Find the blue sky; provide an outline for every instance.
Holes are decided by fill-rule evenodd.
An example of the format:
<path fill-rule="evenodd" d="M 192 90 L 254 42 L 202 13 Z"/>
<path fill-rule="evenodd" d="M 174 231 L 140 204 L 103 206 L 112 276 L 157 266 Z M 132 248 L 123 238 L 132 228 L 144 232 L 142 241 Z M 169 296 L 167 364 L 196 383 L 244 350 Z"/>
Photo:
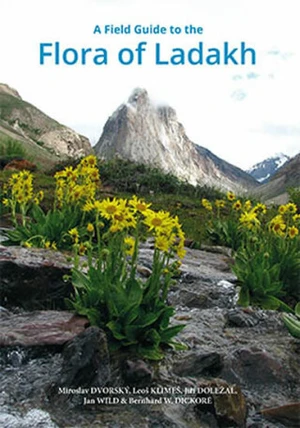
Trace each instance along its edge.
<path fill-rule="evenodd" d="M 18 90 L 22 97 L 62 123 L 87 136 L 94 145 L 99 139 L 106 120 L 121 103 L 127 100 L 132 90 L 137 86 L 147 88 L 150 97 L 157 103 L 169 104 L 176 110 L 179 121 L 183 124 L 190 139 L 214 152 L 218 156 L 242 168 L 246 168 L 275 153 L 282 152 L 292 156 L 300 151 L 300 51 L 299 47 L 300 29 L 298 22 L 298 0 L 151 0 L 0 0 L 1 25 L 0 30 L 0 82 L 8 84 Z M 242 41 L 256 50 L 257 65 L 203 66 L 196 65 L 172 66 L 157 66 L 154 60 L 154 45 L 160 42 L 162 54 L 168 56 L 172 49 L 178 47 L 185 49 L 197 47 L 201 41 L 208 47 L 221 47 L 226 40 L 232 47 L 239 46 Z M 44 66 L 39 65 L 39 43 L 53 43 L 58 40 L 62 48 L 106 48 L 109 56 L 107 66 L 97 66 L 93 64 L 68 66 L 62 65 L 56 66 L 47 59 Z M 203 34 L 199 35 L 138 35 L 133 32 L 134 25 L 146 26 L 158 24 L 165 27 L 190 25 L 203 27 Z M 135 48 L 140 41 L 147 41 L 147 51 L 144 55 L 142 65 L 122 66 L 117 60 L 117 53 L 124 47 Z M 119 25 L 131 25 L 131 34 L 123 35 L 92 34 L 96 24 L 102 28 L 106 24 Z"/>

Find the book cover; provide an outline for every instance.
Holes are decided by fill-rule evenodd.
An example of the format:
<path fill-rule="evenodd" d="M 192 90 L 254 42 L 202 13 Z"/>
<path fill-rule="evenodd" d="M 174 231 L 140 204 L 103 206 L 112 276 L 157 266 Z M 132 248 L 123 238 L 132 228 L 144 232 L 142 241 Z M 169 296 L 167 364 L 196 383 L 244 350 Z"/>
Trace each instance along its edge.
<path fill-rule="evenodd" d="M 299 423 L 299 322 L 296 305 L 299 300 L 299 134 L 299 32 L 297 0 L 210 0 L 163 0 L 159 1 L 115 0 L 0 0 L 0 149 L 1 211 L 0 284 L 0 404 L 0 426 L 9 427 L 200 427 L 296 427 Z"/>

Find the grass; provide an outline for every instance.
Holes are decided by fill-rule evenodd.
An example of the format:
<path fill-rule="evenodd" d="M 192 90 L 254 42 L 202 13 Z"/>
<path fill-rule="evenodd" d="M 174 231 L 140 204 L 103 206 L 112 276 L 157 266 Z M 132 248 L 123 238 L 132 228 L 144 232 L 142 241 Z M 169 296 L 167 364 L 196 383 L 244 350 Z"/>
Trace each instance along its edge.
<path fill-rule="evenodd" d="M 48 170 L 53 168 L 58 161 L 58 157 L 50 152 L 47 148 L 43 148 L 40 144 L 29 141 L 20 136 L 20 140 L 17 134 L 15 138 L 10 137 L 0 132 L 0 160 L 5 164 L 12 160 L 16 158 L 18 159 L 22 158 L 30 161 L 37 165 L 39 169 L 44 170 Z"/>

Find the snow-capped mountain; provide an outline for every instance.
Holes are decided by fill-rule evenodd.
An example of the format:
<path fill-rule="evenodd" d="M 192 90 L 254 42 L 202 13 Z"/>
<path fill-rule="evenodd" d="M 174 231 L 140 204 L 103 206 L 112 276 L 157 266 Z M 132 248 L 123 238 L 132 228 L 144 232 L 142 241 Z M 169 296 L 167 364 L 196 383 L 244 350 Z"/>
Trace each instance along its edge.
<path fill-rule="evenodd" d="M 264 183 L 269 180 L 272 175 L 290 159 L 287 155 L 281 153 L 273 156 L 263 161 L 256 164 L 247 171 L 254 178 L 261 183 Z"/>

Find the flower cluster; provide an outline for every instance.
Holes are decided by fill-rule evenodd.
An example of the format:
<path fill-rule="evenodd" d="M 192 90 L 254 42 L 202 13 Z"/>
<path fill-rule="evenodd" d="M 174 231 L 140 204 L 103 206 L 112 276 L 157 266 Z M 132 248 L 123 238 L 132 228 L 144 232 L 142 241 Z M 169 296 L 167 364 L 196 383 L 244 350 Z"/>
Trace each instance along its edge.
<path fill-rule="evenodd" d="M 235 197 L 237 196 L 232 192 L 227 192 L 227 201 L 223 199 L 217 199 L 212 203 L 206 199 L 202 199 L 202 206 L 209 212 L 216 215 L 218 219 L 221 217 L 221 210 L 225 208 L 229 208 L 229 216 L 233 219 L 237 220 L 241 228 L 252 231 L 256 231 L 264 229 L 266 224 L 268 224 L 268 230 L 280 237 L 294 239 L 299 233 L 299 228 L 300 216 L 297 212 L 297 206 L 293 203 L 288 203 L 284 205 L 280 205 L 278 209 L 278 214 L 268 221 L 265 215 L 269 214 L 268 210 L 265 204 L 261 203 L 253 204 L 250 200 L 246 200 L 244 203 Z"/>
<path fill-rule="evenodd" d="M 23 225 L 25 222 L 25 217 L 28 209 L 31 204 L 34 203 L 38 205 L 43 198 L 45 194 L 41 191 L 34 195 L 33 186 L 33 177 L 32 173 L 26 170 L 23 170 L 18 173 L 14 173 L 10 178 L 7 185 L 4 186 L 4 193 L 5 197 L 2 202 L 4 206 L 9 206 L 12 212 L 12 217 L 15 224 L 17 224 L 17 220 L 16 216 L 18 207 L 20 209 Z"/>
<path fill-rule="evenodd" d="M 212 207 L 211 201 L 210 203 L 207 199 L 203 198 L 202 201 L 202 206 L 208 211 L 212 211 L 213 209 L 213 205 Z"/>
<path fill-rule="evenodd" d="M 112 233 L 123 232 L 127 233 L 125 240 L 127 247 L 128 254 L 132 253 L 136 237 L 132 237 L 132 233 L 142 225 L 146 226 L 146 234 L 154 236 L 155 240 L 155 248 L 156 248 L 166 253 L 173 252 L 180 258 L 184 257 L 185 253 L 184 246 L 184 233 L 177 217 L 172 217 L 169 212 L 161 211 L 156 212 L 150 208 L 151 204 L 147 204 L 146 202 L 134 195 L 130 200 L 118 198 L 99 200 L 88 200 L 83 207 L 84 212 L 94 212 L 96 221 L 98 225 L 101 218 L 109 222 L 109 231 Z M 94 226 L 91 224 L 90 229 Z"/>
<path fill-rule="evenodd" d="M 275 309 L 290 310 L 286 303 L 293 299 L 299 299 L 300 274 L 300 244 L 299 237 L 300 215 L 297 211 L 298 209 L 295 203 L 289 203 L 279 206 L 277 212 L 275 207 L 268 208 L 264 203 L 255 203 L 250 200 L 243 201 L 237 198 L 233 192 L 228 192 L 226 199 L 218 199 L 213 202 L 203 199 L 202 204 L 208 213 L 207 217 L 206 230 L 211 242 L 230 247 L 233 251 L 235 261 L 232 269 L 241 285 L 238 302 L 241 306 L 256 305 L 266 309 Z M 281 300 L 287 298 L 287 302 Z"/>
<path fill-rule="evenodd" d="M 56 200 L 56 205 L 59 209 L 64 206 L 77 205 L 81 205 L 87 201 L 94 200 L 97 188 L 100 183 L 99 171 L 97 167 L 97 161 L 95 156 L 91 155 L 82 159 L 78 166 L 74 168 L 71 166 L 67 167 L 63 170 L 58 172 L 55 174 L 56 184 L 56 190 L 55 194 Z"/>
<path fill-rule="evenodd" d="M 299 233 L 300 216 L 297 212 L 297 206 L 293 203 L 289 203 L 284 205 L 280 205 L 278 209 L 278 213 L 269 223 L 269 228 L 274 234 L 283 238 L 288 237 L 292 239 L 296 237 Z"/>

